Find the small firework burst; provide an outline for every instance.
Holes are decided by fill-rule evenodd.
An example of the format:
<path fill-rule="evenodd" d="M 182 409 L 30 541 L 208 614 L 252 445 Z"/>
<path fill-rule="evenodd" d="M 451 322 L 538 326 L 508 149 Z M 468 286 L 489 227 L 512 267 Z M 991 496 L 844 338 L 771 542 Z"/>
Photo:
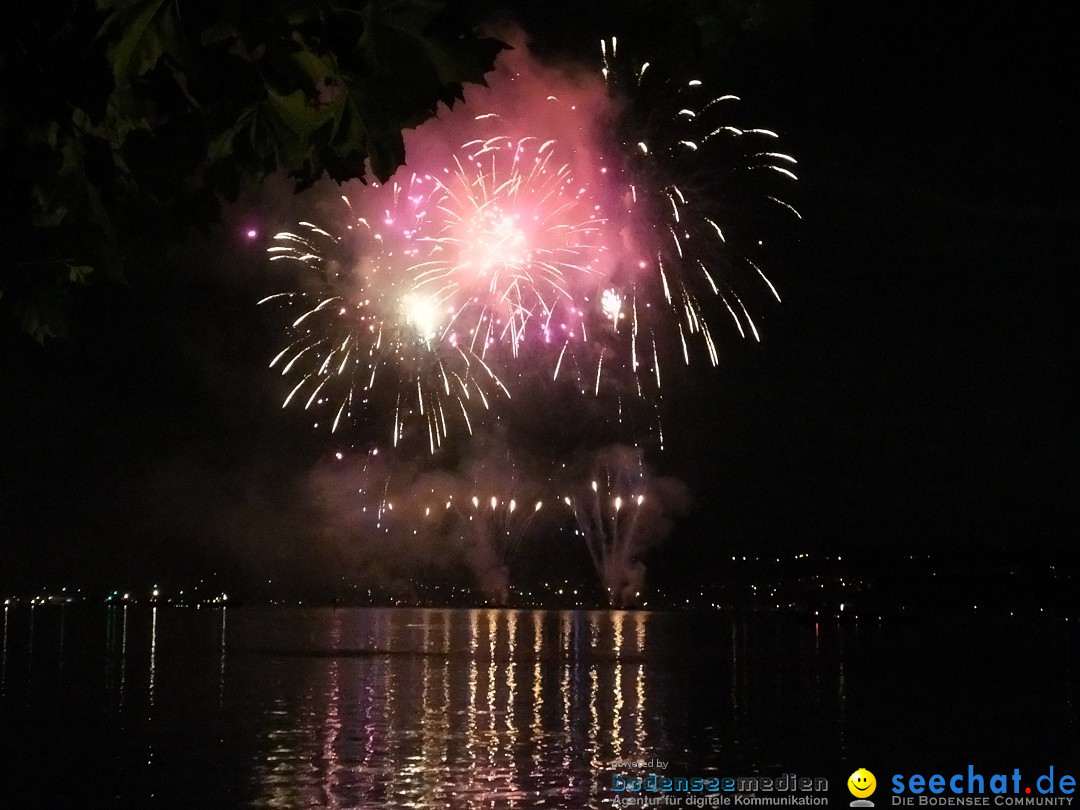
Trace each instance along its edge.
<path fill-rule="evenodd" d="M 612 101 L 610 128 L 614 143 L 603 171 L 617 186 L 617 209 L 608 213 L 624 242 L 623 261 L 608 290 L 598 297 L 600 322 L 609 322 L 608 338 L 623 345 L 622 359 L 613 362 L 661 388 L 661 360 L 666 357 L 680 357 L 687 366 L 699 350 L 713 366 L 720 361 L 713 322 L 721 312 L 730 317 L 741 337 L 761 338 L 747 301 L 761 286 L 779 302 L 779 293 L 762 268 L 761 211 L 770 207 L 798 216 L 794 208 L 775 195 L 772 181 L 794 181 L 795 159 L 772 146 L 777 134 L 767 129 L 738 127 L 732 123 L 739 98 L 710 93 L 702 80 L 677 78 L 646 62 L 636 62 L 619 52 L 616 38 L 601 43 L 602 73 Z M 624 321 L 611 318 L 612 302 L 617 296 Z"/>
<path fill-rule="evenodd" d="M 406 187 L 391 184 L 381 190 L 390 199 L 379 218 L 352 216 L 343 233 L 336 235 L 314 223 L 302 222 L 296 231 L 276 234 L 270 260 L 298 263 L 302 271 L 298 290 L 270 295 L 259 303 L 278 303 L 291 312 L 288 344 L 269 364 L 297 380 L 285 398 L 284 406 L 299 402 L 307 410 L 324 413 L 334 432 L 347 420 L 393 414 L 388 438 L 393 446 L 418 434 L 433 453 L 456 427 L 472 431 L 472 410 L 489 408 L 492 396 L 510 395 L 490 365 L 444 330 L 447 313 L 442 305 L 415 287 L 408 269 L 421 249 L 415 241 L 432 179 L 414 176 Z"/>

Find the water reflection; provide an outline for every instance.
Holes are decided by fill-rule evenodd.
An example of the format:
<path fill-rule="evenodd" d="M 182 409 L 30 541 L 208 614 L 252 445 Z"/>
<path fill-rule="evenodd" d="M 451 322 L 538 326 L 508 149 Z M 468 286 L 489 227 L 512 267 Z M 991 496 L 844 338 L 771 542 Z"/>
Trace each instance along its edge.
<path fill-rule="evenodd" d="M 10 615 L 10 607 L 5 604 L 4 613 L 3 633 L 2 656 L 0 659 L 0 698 L 3 698 L 6 694 L 7 667 L 8 653 L 8 630 Z"/>
<path fill-rule="evenodd" d="M 128 635 L 128 605 L 119 607 L 110 605 L 106 608 L 105 621 L 105 649 L 104 662 L 105 686 L 111 702 L 118 711 L 124 708 L 127 672 Z"/>
<path fill-rule="evenodd" d="M 563 613 L 504 610 L 449 611 L 428 609 L 412 611 L 337 611 L 324 637 L 274 662 L 285 669 L 301 660 L 309 673 L 313 661 L 324 662 L 324 678 L 306 683 L 303 695 L 280 695 L 268 718 L 274 722 L 263 739 L 302 741 L 305 725 L 318 749 L 284 751 L 279 744 L 266 747 L 254 803 L 278 807 L 302 805 L 336 807 L 383 803 L 393 806 L 458 809 L 537 806 L 568 806 L 584 797 L 597 798 L 606 781 L 600 777 L 617 761 L 647 758 L 650 728 L 646 698 L 650 690 L 649 671 L 644 660 L 648 615 L 630 612 Z M 307 773 L 297 763 L 311 763 Z"/>
<path fill-rule="evenodd" d="M 158 609 L 155 605 L 151 610 L 151 630 L 149 654 L 149 665 L 148 696 L 150 712 L 147 716 L 152 716 L 152 710 L 154 706 L 155 698 L 155 687 L 157 644 L 157 625 Z M 124 608 L 126 613 L 127 607 Z"/>
<path fill-rule="evenodd" d="M 77 756 L 99 774 L 99 782 L 75 786 L 89 803 L 146 806 L 156 793 L 188 806 L 445 808 L 451 810 L 541 807 L 584 809 L 608 805 L 612 771 L 632 771 L 621 763 L 663 758 L 670 774 L 750 773 L 782 768 L 832 774 L 846 753 L 866 752 L 880 739 L 926 756 L 944 756 L 960 744 L 977 745 L 972 756 L 1004 756 L 1008 751 L 988 748 L 992 727 L 975 740 L 968 731 L 989 708 L 994 728 L 1008 728 L 1011 751 L 1079 754 L 1074 640 L 995 626 L 965 635 L 952 627 L 912 632 L 902 625 L 868 632 L 841 623 L 661 613 L 413 610 L 278 610 L 251 608 L 216 612 L 118 605 L 85 610 L 19 606 L 5 610 L 0 652 L 0 725 L 10 773 L 30 766 L 28 757 L 45 750 L 36 781 L 53 785 L 46 764 Z M 1000 698 L 1026 682 L 1042 685 L 1017 705 Z M 955 732 L 926 733 L 944 712 L 959 717 Z M 67 796 L 42 806 L 73 805 Z"/>
<path fill-rule="evenodd" d="M 35 632 L 35 622 L 36 606 L 31 603 L 30 610 L 29 633 L 29 639 L 27 649 L 27 671 L 28 675 L 32 680 L 33 674 L 34 646 Z"/>
<path fill-rule="evenodd" d="M 122 609 L 122 615 L 120 666 L 119 707 L 123 709 L 126 684 L 127 664 L 127 645 L 128 623 L 128 606 L 124 605 Z"/>
<path fill-rule="evenodd" d="M 224 708 L 225 692 L 226 642 L 226 629 L 227 607 L 223 605 L 220 609 L 220 647 L 219 670 L 218 707 L 220 709 Z"/>
<path fill-rule="evenodd" d="M 60 606 L 59 648 L 59 653 L 57 657 L 57 667 L 58 673 L 62 674 L 64 663 L 64 658 L 65 636 L 67 608 L 66 604 Z"/>

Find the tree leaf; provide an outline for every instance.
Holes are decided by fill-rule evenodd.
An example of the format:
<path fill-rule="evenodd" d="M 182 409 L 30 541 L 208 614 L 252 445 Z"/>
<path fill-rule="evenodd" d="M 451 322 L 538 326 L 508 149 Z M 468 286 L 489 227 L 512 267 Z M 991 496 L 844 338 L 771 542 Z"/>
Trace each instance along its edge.
<path fill-rule="evenodd" d="M 337 73 L 336 68 L 329 59 L 317 56 L 310 51 L 304 50 L 293 54 L 293 59 L 300 68 L 311 80 L 313 84 L 320 84 L 328 78 L 336 77 Z"/>
<path fill-rule="evenodd" d="M 318 129 L 333 119 L 340 106 L 340 102 L 330 105 L 319 105 L 310 101 L 301 89 L 285 95 L 270 91 L 268 97 L 271 106 L 277 116 L 293 134 L 301 138 L 308 138 Z"/>
<path fill-rule="evenodd" d="M 78 264 L 68 263 L 67 279 L 72 283 L 81 284 L 86 284 L 89 278 L 94 271 L 93 266 L 86 264 Z"/>
<path fill-rule="evenodd" d="M 220 20 L 203 30 L 199 41 L 204 45 L 219 45 L 233 40 L 239 37 L 240 33 L 238 28 L 234 22 L 230 20 Z"/>
<path fill-rule="evenodd" d="M 258 113 L 259 105 L 253 104 L 241 111 L 235 123 L 211 139 L 208 146 L 208 159 L 212 163 L 227 159 L 235 153 L 235 141 L 238 136 L 251 128 L 254 120 Z"/>
<path fill-rule="evenodd" d="M 114 40 L 107 53 L 112 66 L 115 79 L 118 85 L 126 84 L 144 75 L 155 67 L 162 55 L 171 49 L 177 53 L 180 49 L 180 39 L 173 0 L 140 0 L 116 11 L 107 19 L 101 30 L 102 35 Z"/>

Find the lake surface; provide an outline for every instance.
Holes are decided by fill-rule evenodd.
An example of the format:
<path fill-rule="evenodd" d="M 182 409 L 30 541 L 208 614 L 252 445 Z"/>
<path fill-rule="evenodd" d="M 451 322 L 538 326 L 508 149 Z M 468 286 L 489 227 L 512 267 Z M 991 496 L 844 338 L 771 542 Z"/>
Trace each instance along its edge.
<path fill-rule="evenodd" d="M 954 618 L 916 623 L 810 621 L 779 616 L 589 611 L 262 608 L 182 609 L 141 606 L 5 608 L 0 699 L 0 807 L 500 808 L 590 808 L 611 806 L 613 774 L 638 775 L 660 767 L 667 776 L 777 776 L 784 773 L 829 779 L 829 804 L 847 806 L 846 778 L 856 767 L 871 768 L 883 783 L 892 772 L 950 773 L 972 764 L 987 773 L 1025 769 L 1079 772 L 1077 626 L 1058 620 L 1032 623 Z M 653 769 L 619 765 L 653 761 Z"/>

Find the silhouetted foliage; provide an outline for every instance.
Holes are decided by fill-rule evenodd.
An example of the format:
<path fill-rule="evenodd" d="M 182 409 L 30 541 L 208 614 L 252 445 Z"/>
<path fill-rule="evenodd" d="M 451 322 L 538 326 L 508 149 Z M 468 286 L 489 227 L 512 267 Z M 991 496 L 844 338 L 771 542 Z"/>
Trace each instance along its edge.
<path fill-rule="evenodd" d="M 401 131 L 431 117 L 440 102 L 450 105 L 462 97 L 463 84 L 482 82 L 502 43 L 478 36 L 438 0 L 226 0 L 97 0 L 46 0 L 13 6 L 0 40 L 0 143 L 6 157 L 0 207 L 8 231 L 0 273 L 0 305 L 38 341 L 62 333 L 69 289 L 97 275 L 120 277 L 137 244 L 154 244 L 216 219 L 222 200 L 234 198 L 242 187 L 279 171 L 290 174 L 300 189 L 325 175 L 339 181 L 371 175 L 384 180 L 405 160 Z"/>

